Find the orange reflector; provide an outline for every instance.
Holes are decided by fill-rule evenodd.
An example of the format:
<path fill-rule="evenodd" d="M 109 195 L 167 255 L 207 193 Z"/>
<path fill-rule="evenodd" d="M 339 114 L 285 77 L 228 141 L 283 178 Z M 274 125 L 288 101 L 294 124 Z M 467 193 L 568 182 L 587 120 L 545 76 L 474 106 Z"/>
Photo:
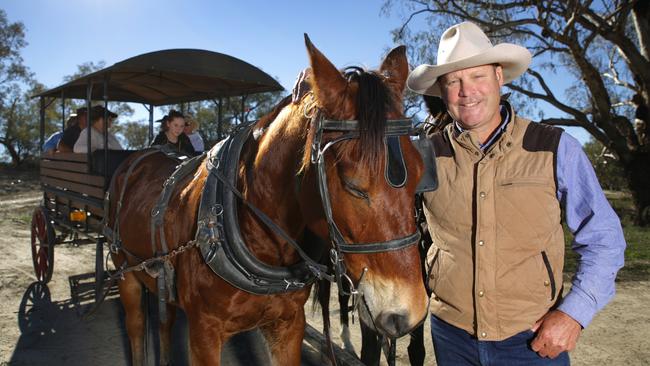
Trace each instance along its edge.
<path fill-rule="evenodd" d="M 86 213 L 82 211 L 75 211 L 70 213 L 70 220 L 72 221 L 81 222 L 85 221 L 86 215 Z"/>

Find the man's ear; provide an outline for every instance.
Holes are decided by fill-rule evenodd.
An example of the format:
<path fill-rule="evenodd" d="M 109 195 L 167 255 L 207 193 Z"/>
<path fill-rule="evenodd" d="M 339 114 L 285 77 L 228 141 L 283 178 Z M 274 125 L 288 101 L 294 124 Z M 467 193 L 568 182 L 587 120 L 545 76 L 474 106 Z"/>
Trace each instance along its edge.
<path fill-rule="evenodd" d="M 503 69 L 501 65 L 496 65 L 495 68 L 495 74 L 499 83 L 500 87 L 504 85 L 504 82 Z"/>

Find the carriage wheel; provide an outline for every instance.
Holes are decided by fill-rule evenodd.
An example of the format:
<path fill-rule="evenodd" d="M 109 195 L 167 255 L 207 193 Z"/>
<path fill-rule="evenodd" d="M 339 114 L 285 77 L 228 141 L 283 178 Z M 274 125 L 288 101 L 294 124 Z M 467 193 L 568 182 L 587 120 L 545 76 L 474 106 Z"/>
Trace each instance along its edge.
<path fill-rule="evenodd" d="M 33 264 L 37 280 L 43 284 L 47 284 L 50 280 L 53 272 L 54 256 L 55 232 L 44 207 L 37 207 L 33 214 L 31 224 L 31 244 Z"/>

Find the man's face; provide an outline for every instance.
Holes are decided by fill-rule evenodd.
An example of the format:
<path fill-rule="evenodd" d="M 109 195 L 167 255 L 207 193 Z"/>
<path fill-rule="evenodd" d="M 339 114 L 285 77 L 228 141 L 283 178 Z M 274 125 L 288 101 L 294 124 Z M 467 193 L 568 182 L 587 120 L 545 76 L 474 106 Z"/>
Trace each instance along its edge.
<path fill-rule="evenodd" d="M 85 113 L 82 113 L 78 114 L 78 122 L 80 129 L 83 129 L 87 127 L 87 114 Z"/>
<path fill-rule="evenodd" d="M 466 129 L 490 132 L 499 125 L 501 119 L 499 111 L 500 95 L 500 88 L 503 84 L 503 75 L 501 66 L 485 65 L 464 69 L 446 74 L 441 77 L 439 82 L 442 93 L 442 97 L 446 104 L 450 115 Z"/>

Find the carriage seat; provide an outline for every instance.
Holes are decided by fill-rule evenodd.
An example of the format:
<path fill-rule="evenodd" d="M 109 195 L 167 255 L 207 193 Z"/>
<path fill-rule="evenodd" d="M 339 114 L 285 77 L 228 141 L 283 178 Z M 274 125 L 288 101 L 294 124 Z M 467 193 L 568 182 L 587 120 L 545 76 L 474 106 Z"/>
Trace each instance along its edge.
<path fill-rule="evenodd" d="M 110 178 L 121 163 L 125 160 L 132 154 L 139 150 L 108 150 L 108 161 L 105 165 L 104 155 L 105 149 L 95 150 L 92 154 L 92 170 L 93 174 L 104 175 L 106 171 L 108 174 L 107 175 L 110 181 Z"/>

